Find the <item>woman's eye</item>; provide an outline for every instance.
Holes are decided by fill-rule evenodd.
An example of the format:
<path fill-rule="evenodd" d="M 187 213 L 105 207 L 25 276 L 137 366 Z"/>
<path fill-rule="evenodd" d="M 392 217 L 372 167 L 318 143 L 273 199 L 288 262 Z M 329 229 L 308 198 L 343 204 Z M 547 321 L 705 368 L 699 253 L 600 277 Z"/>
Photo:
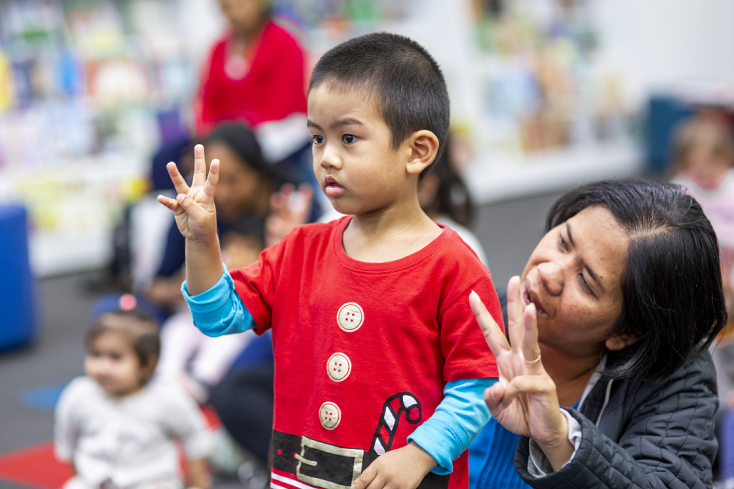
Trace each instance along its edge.
<path fill-rule="evenodd" d="M 559 234 L 559 247 L 564 251 L 568 249 L 567 243 L 561 234 Z"/>
<path fill-rule="evenodd" d="M 356 141 L 356 136 L 348 134 L 346 134 L 342 136 L 342 141 L 346 144 L 350 144 Z"/>
<path fill-rule="evenodd" d="M 313 143 L 316 144 L 320 144 L 322 143 L 324 139 L 322 136 L 318 135 L 313 135 L 312 138 Z"/>
<path fill-rule="evenodd" d="M 596 297 L 596 296 L 587 281 L 583 274 L 579 274 L 581 284 L 584 289 L 591 294 Z"/>

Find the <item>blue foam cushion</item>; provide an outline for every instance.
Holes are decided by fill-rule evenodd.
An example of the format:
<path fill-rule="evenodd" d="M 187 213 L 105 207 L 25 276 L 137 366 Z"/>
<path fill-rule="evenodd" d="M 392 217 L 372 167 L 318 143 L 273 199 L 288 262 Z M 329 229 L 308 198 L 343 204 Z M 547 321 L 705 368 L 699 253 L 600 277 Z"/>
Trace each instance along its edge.
<path fill-rule="evenodd" d="M 0 211 L 0 350 L 10 349 L 30 342 L 35 337 L 36 325 L 36 316 L 34 294 L 34 279 L 31 272 L 29 260 L 27 215 L 24 207 L 17 205 L 2 205 Z"/>

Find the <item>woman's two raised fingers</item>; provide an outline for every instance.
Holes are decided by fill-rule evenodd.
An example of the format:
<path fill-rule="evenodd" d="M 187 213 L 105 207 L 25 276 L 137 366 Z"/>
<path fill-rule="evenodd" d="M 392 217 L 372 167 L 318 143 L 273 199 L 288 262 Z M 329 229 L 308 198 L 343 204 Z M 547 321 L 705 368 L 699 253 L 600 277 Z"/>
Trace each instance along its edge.
<path fill-rule="evenodd" d="M 510 350 L 510 347 L 505 336 L 484 305 L 477 293 L 472 291 L 469 296 L 469 300 L 471 308 L 481 328 L 488 345 L 495 357 L 504 351 Z"/>
<path fill-rule="evenodd" d="M 520 277 L 514 276 L 508 281 L 507 296 L 507 306 L 508 324 L 506 325 L 511 346 L 514 352 L 520 352 L 523 339 L 523 306 L 520 294 Z"/>
<path fill-rule="evenodd" d="M 533 371 L 539 369 L 541 365 L 540 360 L 540 349 L 538 343 L 537 316 L 536 308 L 534 304 L 530 304 L 526 308 L 523 315 L 524 328 L 522 343 L 522 350 L 526 365 Z"/>

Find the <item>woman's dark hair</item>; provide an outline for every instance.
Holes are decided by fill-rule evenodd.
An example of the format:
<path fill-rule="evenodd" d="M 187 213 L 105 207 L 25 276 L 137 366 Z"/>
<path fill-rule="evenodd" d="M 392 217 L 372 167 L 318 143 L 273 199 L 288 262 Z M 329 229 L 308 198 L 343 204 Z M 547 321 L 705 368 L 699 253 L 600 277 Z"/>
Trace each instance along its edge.
<path fill-rule="evenodd" d="M 435 175 L 440 182 L 433 201 L 422 208 L 428 214 L 445 214 L 462 226 L 470 227 L 475 216 L 476 209 L 468 188 L 452 162 L 452 139 L 449 134 L 445 142 L 445 148 L 431 169 L 429 174 Z"/>
<path fill-rule="evenodd" d="M 636 343 L 619 352 L 625 360 L 622 364 L 608 368 L 606 374 L 614 378 L 662 378 L 676 371 L 691 354 L 709 345 L 728 320 L 722 288 L 718 243 L 714 230 L 697 202 L 678 185 L 638 179 L 629 179 L 618 181 L 602 181 L 586 184 L 567 193 L 556 202 L 549 212 L 546 226 L 547 232 L 590 206 L 601 205 L 606 207 L 629 235 L 626 277 L 622 281 L 623 299 L 622 313 L 615 324 L 612 333 L 638 338 Z"/>
<path fill-rule="evenodd" d="M 157 360 L 160 354 L 160 346 L 159 325 L 153 317 L 138 309 L 130 310 L 115 310 L 102 315 L 98 320 L 87 332 L 85 339 L 85 344 L 88 350 L 94 341 L 103 334 L 112 332 L 120 334 L 129 341 L 138 359 L 141 366 L 146 366 Z"/>
<path fill-rule="evenodd" d="M 271 181 L 275 181 L 275 176 L 270 164 L 263 157 L 259 143 L 256 136 L 252 130 L 244 124 L 236 122 L 225 122 L 218 125 L 207 135 L 203 141 L 204 146 L 215 143 L 221 143 L 230 148 L 230 150 L 236 154 L 240 160 L 259 173 L 264 175 Z"/>

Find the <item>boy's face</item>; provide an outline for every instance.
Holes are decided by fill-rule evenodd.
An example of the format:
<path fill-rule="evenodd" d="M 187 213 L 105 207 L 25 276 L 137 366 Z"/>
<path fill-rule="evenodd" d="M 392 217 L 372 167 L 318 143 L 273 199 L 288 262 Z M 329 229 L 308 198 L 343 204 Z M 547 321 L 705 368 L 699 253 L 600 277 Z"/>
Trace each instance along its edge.
<path fill-rule="evenodd" d="M 128 339 L 119 333 L 111 332 L 105 332 L 94 339 L 89 346 L 85 359 L 85 371 L 88 376 L 95 380 L 105 393 L 112 396 L 123 396 L 132 394 L 138 391 L 147 379 L 149 372 L 140 365 L 140 361 Z"/>
<path fill-rule="evenodd" d="M 365 97 L 360 97 L 359 91 L 335 90 L 325 83 L 310 91 L 308 98 L 308 124 L 313 140 L 314 171 L 321 187 L 336 210 L 344 214 L 363 214 L 383 211 L 391 208 L 410 198 L 416 191 L 416 178 L 412 178 L 406 170 L 406 163 L 411 150 L 404 144 L 396 150 L 391 146 L 392 138 L 391 131 L 379 113 L 375 103 Z"/>

